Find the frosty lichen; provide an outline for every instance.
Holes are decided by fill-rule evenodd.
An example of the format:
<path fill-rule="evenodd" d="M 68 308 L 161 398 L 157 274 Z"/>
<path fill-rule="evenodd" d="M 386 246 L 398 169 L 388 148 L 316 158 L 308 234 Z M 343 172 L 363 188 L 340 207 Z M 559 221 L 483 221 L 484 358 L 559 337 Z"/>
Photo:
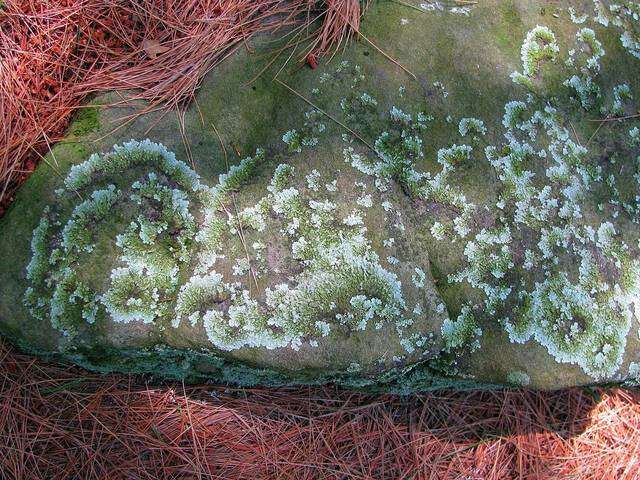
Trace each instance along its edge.
<path fill-rule="evenodd" d="M 559 52 L 559 48 L 554 33 L 547 27 L 538 25 L 533 30 L 529 31 L 521 49 L 521 57 L 523 68 L 523 73 L 515 72 L 511 75 L 514 82 L 526 85 L 531 85 L 531 79 L 535 77 L 538 73 L 540 65 L 543 61 L 555 61 Z"/>
<path fill-rule="evenodd" d="M 483 121 L 475 118 L 462 118 L 459 124 L 459 132 L 464 138 L 467 134 L 478 135 L 486 135 L 487 131 Z"/>
<path fill-rule="evenodd" d="M 402 285 L 396 274 L 385 267 L 366 237 L 365 213 L 375 205 L 365 183 L 352 211 L 341 213 L 329 196 L 337 194 L 336 181 L 315 170 L 300 177 L 293 166 L 280 163 L 275 169 L 265 196 L 239 210 L 233 197 L 264 159 L 262 150 L 220 175 L 216 187 L 205 186 L 198 176 L 163 147 L 153 143 L 132 141 L 105 155 L 96 155 L 71 170 L 58 196 L 71 199 L 86 193 L 90 196 L 72 209 L 65 224 L 65 211 L 46 211 L 34 232 L 32 244 L 33 256 L 27 271 L 31 284 L 24 297 L 34 316 L 49 317 L 53 325 L 71 337 L 94 324 L 107 320 L 119 323 L 139 322 L 162 328 L 200 328 L 214 347 L 228 351 L 246 347 L 280 348 L 287 346 L 297 350 L 305 343 L 314 346 L 337 328 L 358 331 L 390 325 L 398 336 L 397 343 L 411 353 L 427 341 L 415 334 L 408 340 L 403 335 L 424 312 L 422 302 L 417 310 L 407 305 Z M 266 242 L 273 229 L 279 230 L 291 250 L 280 261 L 292 261 L 301 266 L 300 272 L 289 277 L 292 281 L 257 288 L 266 272 Z M 107 258 L 112 244 L 119 250 L 108 272 L 85 272 L 95 255 Z M 414 288 L 425 289 L 426 273 L 417 264 L 414 271 L 419 272 Z M 230 274 L 215 271 L 221 262 L 231 266 Z M 90 192 L 94 183 L 115 182 Z M 115 232 L 115 238 L 103 238 Z"/>
<path fill-rule="evenodd" d="M 446 350 L 451 350 L 462 347 L 466 345 L 472 345 L 472 350 L 480 349 L 480 343 L 478 338 L 482 335 L 482 330 L 478 327 L 470 307 L 465 305 L 455 322 L 447 319 L 442 326 L 442 333 L 445 340 L 445 346 Z"/>
<path fill-rule="evenodd" d="M 72 337 L 81 325 L 80 318 L 92 323 L 106 311 L 116 322 L 151 322 L 166 314 L 164 299 L 175 291 L 178 281 L 178 272 L 189 260 L 189 247 L 195 232 L 195 223 L 190 207 L 204 189 L 191 170 L 160 145 L 145 141 L 116 146 L 111 154 L 93 156 L 82 164 L 73 167 L 65 180 L 65 188 L 57 192 L 62 199 L 85 193 L 89 196 L 73 208 L 64 224 L 63 212 L 46 212 L 33 238 L 33 266 L 28 269 L 31 283 L 25 299 L 33 314 L 41 318 L 49 316 L 53 325 Z M 111 183 L 104 188 L 88 191 L 96 181 L 111 177 L 114 181 L 123 173 L 140 166 L 155 169 L 147 177 L 130 185 L 128 191 Z M 114 244 L 121 252 L 113 271 L 92 275 L 92 258 L 99 258 L 108 253 Z M 106 242 L 100 232 L 112 225 L 122 225 L 121 233 Z M 109 286 L 103 291 L 96 286 L 106 281 Z M 176 183 L 180 188 L 169 186 L 168 181 Z M 62 228 L 50 228 L 52 221 Z M 48 264 L 45 272 L 43 264 L 46 258 Z"/>
<path fill-rule="evenodd" d="M 622 212 L 617 184 L 620 173 L 603 166 L 587 147 L 574 140 L 563 118 L 568 108 L 578 114 L 601 104 L 602 93 L 597 78 L 604 51 L 593 30 L 584 27 L 575 36 L 581 55 L 571 52 L 571 61 L 566 64 L 576 70 L 564 84 L 574 90 L 577 105 L 548 102 L 539 106 L 533 96 L 506 103 L 503 121 L 505 144 L 485 146 L 485 155 L 501 183 L 495 208 L 484 208 L 493 215 L 493 228 L 477 226 L 478 208 L 468 201 L 464 190 L 454 183 L 456 171 L 470 161 L 475 149 L 464 144 L 439 149 L 436 159 L 443 169 L 434 176 L 416 170 L 415 166 L 424 156 L 420 131 L 416 131 L 414 116 L 395 107 L 391 108 L 389 129 L 379 134 L 375 143 L 378 158 L 373 160 L 349 147 L 345 151 L 346 162 L 375 179 L 374 183 L 380 191 L 388 190 L 390 181 L 396 180 L 412 198 L 451 206 L 456 216 L 437 216 L 429 229 L 436 241 L 469 237 L 463 247 L 467 266 L 449 275 L 449 283 L 466 283 L 484 295 L 483 305 L 465 305 L 457 321 L 446 319 L 441 332 L 448 348 L 479 347 L 482 333 L 476 326 L 477 317 L 499 319 L 514 342 L 523 342 L 531 338 L 543 345 L 558 362 L 576 363 L 590 376 L 597 379 L 613 375 L 620 367 L 628 333 L 633 319 L 629 313 L 637 302 L 637 270 L 627 252 L 632 247 L 618 239 L 617 230 L 610 220 L 591 226 L 584 216 L 591 216 L 594 207 L 589 198 L 596 190 L 607 196 L 613 219 L 621 218 Z M 552 31 L 546 27 L 538 27 L 528 34 L 523 47 L 524 84 L 529 87 L 541 61 L 557 59 L 561 52 Z M 612 114 L 619 115 L 634 96 L 627 83 L 614 87 Z M 464 137 L 473 128 L 476 134 L 486 134 L 484 123 L 465 117 L 459 124 L 459 133 Z M 639 198 L 625 202 L 626 219 L 634 221 Z M 602 264 L 604 257 L 615 259 L 609 267 Z"/>
<path fill-rule="evenodd" d="M 229 320 L 225 319 L 222 311 L 214 308 L 204 311 L 205 328 L 211 341 L 219 348 L 227 350 L 248 346 L 280 347 L 288 345 L 297 350 L 306 338 L 321 338 L 331 332 L 331 323 L 337 323 L 355 330 L 363 330 L 375 320 L 375 328 L 380 328 L 384 322 L 396 322 L 404 317 L 406 308 L 401 286 L 395 275 L 384 269 L 364 236 L 366 229 L 363 225 L 364 212 L 354 210 L 343 218 L 336 216 L 337 205 L 331 201 L 311 198 L 304 201 L 299 187 L 292 186 L 296 177 L 295 169 L 282 163 L 276 169 L 268 189 L 268 195 L 257 202 L 278 219 L 282 234 L 290 238 L 291 257 L 303 264 L 305 268 L 297 277 L 295 287 L 285 283 L 265 288 L 265 304 L 259 309 L 248 290 L 218 282 L 215 294 L 224 293 L 232 304 L 229 308 Z M 202 288 L 196 289 L 188 283 L 179 299 L 179 310 L 190 319 L 198 318 L 203 300 L 194 301 L 193 311 L 189 311 L 183 297 L 202 299 Z M 320 185 L 327 184 L 315 170 L 303 178 L 309 193 L 320 192 Z"/>
<path fill-rule="evenodd" d="M 636 93 L 629 78 L 603 83 L 605 50 L 587 18 L 571 12 L 579 28 L 563 63 L 555 33 L 542 25 L 528 32 L 521 53 L 523 71 L 511 77 L 528 88 L 505 104 L 502 118 L 479 118 L 451 113 L 437 128 L 447 128 L 452 137 L 441 145 L 430 132 L 433 116 L 405 107 L 405 88 L 396 99 L 377 97 L 361 90 L 362 70 L 342 62 L 333 76 L 323 73 L 319 83 L 327 90 L 336 78 L 346 78 L 348 89 L 333 108 L 366 142 L 344 133 L 339 168 L 328 168 L 313 155 L 324 155 L 325 115 L 312 109 L 285 133 L 275 155 L 259 150 L 221 175 L 212 187 L 163 147 L 148 141 L 127 143 L 72 168 L 59 195 L 69 207 L 47 208 L 34 232 L 24 300 L 34 315 L 47 320 L 70 337 L 106 323 L 151 325 L 156 331 L 199 336 L 217 350 L 288 348 L 298 352 L 380 331 L 398 363 L 437 350 L 450 359 L 462 352 L 473 354 L 494 337 L 482 331 L 491 325 L 517 346 L 529 341 L 542 345 L 557 362 L 576 364 L 593 379 L 613 378 L 622 368 L 628 333 L 637 329 L 640 289 L 637 235 L 627 233 L 640 219 L 640 160 L 638 127 L 612 118 L 607 139 L 599 143 L 577 134 L 597 114 L 620 117 L 633 110 Z M 546 99 L 537 88 L 545 81 L 542 62 L 557 62 L 559 96 Z M 615 27 L 631 31 L 630 4 L 606 11 Z M 492 192 L 478 192 L 467 176 L 477 168 L 488 180 Z M 526 386 L 531 380 L 524 371 L 507 373 L 509 383 Z M 456 249 L 449 263 L 426 255 L 433 250 Z M 624 35 L 623 45 L 634 56 L 633 32 Z"/>
<path fill-rule="evenodd" d="M 593 0 L 593 18 L 594 22 L 605 27 L 612 25 L 621 30 L 620 39 L 621 44 L 633 56 L 640 58 L 640 35 L 638 31 L 638 23 L 640 20 L 640 3 L 632 1 L 625 1 L 618 3 L 613 3 L 607 6 L 600 0 Z M 577 18 L 574 8 L 569 8 L 569 12 L 572 19 L 575 23 L 584 24 L 590 16 L 586 13 Z M 587 31 L 587 36 L 591 36 L 591 29 L 582 29 Z"/>
<path fill-rule="evenodd" d="M 326 130 L 326 125 L 321 121 L 322 115 L 320 112 L 314 109 L 306 112 L 303 127 L 300 131 L 293 129 L 288 131 L 282 136 L 282 140 L 288 147 L 290 153 L 300 153 L 303 147 L 312 147 L 318 144 L 318 138 L 317 136 Z"/>
<path fill-rule="evenodd" d="M 620 37 L 621 44 L 635 57 L 640 58 L 640 33 L 638 27 L 640 20 L 640 3 L 631 1 L 627 1 L 620 4 L 613 4 L 609 6 L 613 17 L 612 23 L 621 29 L 623 32 Z"/>
<path fill-rule="evenodd" d="M 523 342 L 532 337 L 545 346 L 558 362 L 576 363 L 594 379 L 612 375 L 620 366 L 632 317 L 629 313 L 633 289 L 630 285 L 611 280 L 601 262 L 604 257 L 615 260 L 613 267 L 624 278 L 635 277 L 634 262 L 629 260 L 627 252 L 629 247 L 618 239 L 616 229 L 610 221 L 593 226 L 584 223 L 584 215 L 591 207 L 585 194 L 596 189 L 603 183 L 615 194 L 615 174 L 607 175 L 586 148 L 572 141 L 570 132 L 562 126 L 562 118 L 558 110 L 549 106 L 531 113 L 526 102 L 511 102 L 506 106 L 504 121 L 507 143 L 504 147 L 488 147 L 486 153 L 505 187 L 497 206 L 503 213 L 502 222 L 508 221 L 507 212 L 514 218 L 509 228 L 514 239 L 509 239 L 500 250 L 479 251 L 475 243 L 484 235 L 483 231 L 464 248 L 471 266 L 452 278 L 458 282 L 463 277 L 473 285 L 485 289 L 487 307 L 497 315 L 511 297 L 520 305 L 505 316 L 504 324 L 513 342 Z M 577 36 L 578 41 L 588 45 L 588 59 L 584 62 L 569 62 L 579 70 L 565 83 L 576 91 L 581 108 L 588 109 L 594 106 L 600 97 L 600 88 L 593 75 L 599 70 L 598 59 L 605 54 L 591 29 L 582 29 Z M 515 279 L 501 285 L 500 280 L 514 265 L 506 263 L 501 269 L 500 253 L 504 255 L 504 262 L 512 262 L 511 252 L 523 249 L 531 240 L 519 237 L 532 229 L 539 230 L 538 252 L 525 248 L 523 268 L 531 272 L 534 268 L 542 274 L 538 279 L 521 277 L 517 290 L 511 288 Z M 621 115 L 623 103 L 633 98 L 628 85 L 622 84 L 614 88 L 613 115 Z M 497 268 L 486 284 L 479 282 L 484 271 L 473 265 Z M 550 162 L 543 172 L 548 180 L 541 182 L 539 163 Z M 577 272 L 570 267 L 572 263 L 581 266 Z M 548 136 L 548 142 L 541 142 L 541 134 Z M 498 291 L 500 302 L 491 301 Z M 477 255 L 488 264 L 478 263 Z M 612 205 L 618 203 L 612 194 Z M 565 219 L 555 225 L 556 219 Z"/>
<path fill-rule="evenodd" d="M 605 54 L 605 52 L 600 41 L 596 37 L 595 32 L 590 28 L 582 28 L 576 35 L 577 40 L 581 43 L 581 47 L 585 52 L 588 57 L 584 62 L 583 72 L 598 72 L 600 69 L 600 60 Z"/>

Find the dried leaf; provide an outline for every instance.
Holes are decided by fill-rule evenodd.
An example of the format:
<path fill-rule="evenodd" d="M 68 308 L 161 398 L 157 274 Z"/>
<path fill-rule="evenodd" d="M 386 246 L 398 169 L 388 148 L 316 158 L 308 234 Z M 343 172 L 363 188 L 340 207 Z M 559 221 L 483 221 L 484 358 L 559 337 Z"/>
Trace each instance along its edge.
<path fill-rule="evenodd" d="M 169 47 L 163 46 L 160 44 L 158 40 L 152 39 L 144 39 L 142 43 L 142 47 L 147 55 L 151 58 L 154 59 L 159 55 L 169 50 Z"/>
<path fill-rule="evenodd" d="M 307 56 L 306 60 L 307 64 L 311 67 L 310 68 L 315 70 L 318 66 L 318 62 L 316 56 L 312 53 L 311 53 Z"/>

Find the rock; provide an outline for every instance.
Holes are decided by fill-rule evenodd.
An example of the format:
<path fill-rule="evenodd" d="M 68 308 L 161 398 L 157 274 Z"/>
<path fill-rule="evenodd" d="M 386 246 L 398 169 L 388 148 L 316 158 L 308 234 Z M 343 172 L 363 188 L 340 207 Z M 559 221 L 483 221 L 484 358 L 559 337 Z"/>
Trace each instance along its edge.
<path fill-rule="evenodd" d="M 0 332 L 27 351 L 105 371 L 149 372 L 160 377 L 181 377 L 247 384 L 273 384 L 335 381 L 347 385 L 408 391 L 445 386 L 517 385 L 550 388 L 608 382 L 636 382 L 640 368 L 640 140 L 638 112 L 640 52 L 637 3 L 606 7 L 599 2 L 571 2 L 567 10 L 542 1 L 488 1 L 476 6 L 452 7 L 429 1 L 414 8 L 388 2 L 374 3 L 364 22 L 364 38 L 339 59 L 312 70 L 289 66 L 272 82 L 278 64 L 250 84 L 246 82 L 262 70 L 260 53 L 273 51 L 270 37 L 255 40 L 257 53 L 240 52 L 206 78 L 196 100 L 181 120 L 153 112 L 125 122 L 140 106 L 111 105 L 125 94 L 118 92 L 97 98 L 25 185 L 2 221 Z"/>

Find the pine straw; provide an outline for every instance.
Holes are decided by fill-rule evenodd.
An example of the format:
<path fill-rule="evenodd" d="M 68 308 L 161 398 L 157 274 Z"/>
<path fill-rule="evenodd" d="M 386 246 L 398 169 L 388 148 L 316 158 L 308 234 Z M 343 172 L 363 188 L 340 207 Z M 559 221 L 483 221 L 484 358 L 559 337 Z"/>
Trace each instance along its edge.
<path fill-rule="evenodd" d="M 149 109 L 172 108 L 190 101 L 204 75 L 239 47 L 247 46 L 247 40 L 258 32 L 279 30 L 291 43 L 307 40 L 310 44 L 309 55 L 325 54 L 336 48 L 350 37 L 354 28 L 359 28 L 360 4 L 358 0 L 261 0 L 7 0 L 0 3 L 0 216 L 16 190 L 51 146 L 64 133 L 72 114 L 89 95 L 116 89 L 137 90 L 140 98 L 149 102 Z M 322 25 L 314 30 L 309 27 L 316 20 Z M 288 25 L 295 30 L 284 33 Z"/>
<path fill-rule="evenodd" d="M 153 479 L 176 478 L 267 479 L 364 478 L 485 479 L 628 479 L 639 478 L 640 393 L 621 389 L 540 393 L 523 390 L 487 392 L 438 392 L 408 397 L 368 395 L 331 388 L 231 389 L 209 386 L 185 387 L 181 385 L 149 386 L 140 378 L 89 373 L 78 368 L 48 364 L 18 354 L 0 342 L 0 479 Z M 134 89 L 155 108 L 174 107 L 190 99 L 205 74 L 258 31 L 294 26 L 291 42 L 309 39 L 311 47 L 303 55 L 327 54 L 357 31 L 360 14 L 358 0 L 293 0 L 154 0 L 8 0 L 0 13 L 0 212 L 45 151 L 62 135 L 73 112 L 87 95 L 116 88 Z M 310 21 L 323 19 L 320 30 L 308 31 Z"/>
<path fill-rule="evenodd" d="M 548 393 L 523 390 L 453 392 L 443 391 L 406 397 L 364 394 L 327 387 L 264 389 L 235 389 L 210 386 L 146 385 L 141 378 L 93 374 L 75 367 L 47 364 L 19 354 L 0 343 L 0 470 L 6 479 L 210 479 L 415 479 L 632 479 L 640 477 L 638 453 L 640 446 L 640 393 L 618 389 L 589 391 L 577 389 Z"/>

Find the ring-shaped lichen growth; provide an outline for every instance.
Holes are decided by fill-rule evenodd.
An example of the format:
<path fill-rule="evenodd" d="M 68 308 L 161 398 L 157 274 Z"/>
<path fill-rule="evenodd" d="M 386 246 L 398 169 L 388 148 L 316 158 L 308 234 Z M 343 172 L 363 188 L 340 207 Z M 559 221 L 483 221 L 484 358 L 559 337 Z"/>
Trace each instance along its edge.
<path fill-rule="evenodd" d="M 556 40 L 555 34 L 546 26 L 537 25 L 535 28 L 529 31 L 523 44 L 521 50 L 521 58 L 523 66 L 523 72 L 513 72 L 511 77 L 514 82 L 530 87 L 532 85 L 531 81 L 538 73 L 540 65 L 543 61 L 555 61 L 560 50 Z"/>
<path fill-rule="evenodd" d="M 196 335 L 204 335 L 218 349 L 229 351 L 247 347 L 279 348 L 288 346 L 296 350 L 306 341 L 315 347 L 322 338 L 339 331 L 379 330 L 387 323 L 399 334 L 395 343 L 412 352 L 403 335 L 415 321 L 408 309 L 398 276 L 386 268 L 365 234 L 364 210 L 339 213 L 337 204 L 324 197 L 315 183 L 321 177 L 317 171 L 301 179 L 290 164 L 280 164 L 275 170 L 265 196 L 245 207 L 236 197 L 264 157 L 261 151 L 220 175 L 216 187 L 204 186 L 197 174 L 162 146 L 148 141 L 117 145 L 111 153 L 93 156 L 70 170 L 54 208 L 47 208 L 32 236 L 32 258 L 26 271 L 30 284 L 24 298 L 33 315 L 44 320 L 49 319 L 54 327 L 72 337 L 103 318 L 118 323 L 141 323 L 159 325 L 159 331 L 170 328 L 195 328 Z M 284 235 L 280 246 L 285 264 L 292 266 L 286 282 L 271 282 L 263 252 L 275 228 Z M 253 243 L 247 247 L 245 238 L 252 238 Z M 423 345 L 426 339 L 415 339 Z"/>
<path fill-rule="evenodd" d="M 171 298 L 177 291 L 180 271 L 188 264 L 197 228 L 196 216 L 200 217 L 203 204 L 213 196 L 212 190 L 201 184 L 196 174 L 162 146 L 148 141 L 132 142 L 116 146 L 111 153 L 91 156 L 86 162 L 72 167 L 64 182 L 64 187 L 56 191 L 58 198 L 56 208 L 46 208 L 32 239 L 32 258 L 27 268 L 27 278 L 31 282 L 24 299 L 32 314 L 39 318 L 49 317 L 53 326 L 71 337 L 84 325 L 81 319 L 92 325 L 99 316 L 107 314 L 116 322 L 142 321 L 149 324 L 167 314 Z"/>
<path fill-rule="evenodd" d="M 335 326 L 346 327 L 351 331 L 365 330 L 373 322 L 378 329 L 383 322 L 395 322 L 404 318 L 405 304 L 400 283 L 395 275 L 382 267 L 379 258 L 366 238 L 359 214 L 354 213 L 341 222 L 337 211 L 338 205 L 326 199 L 321 200 L 321 193 L 314 183 L 321 174 L 316 173 L 300 179 L 291 165 L 281 164 L 276 167 L 266 194 L 258 202 L 239 211 L 237 223 L 233 220 L 223 238 L 226 255 L 233 252 L 232 228 L 243 230 L 243 237 L 257 240 L 248 250 L 253 258 L 245 262 L 244 253 L 239 248 L 233 275 L 241 281 L 231 281 L 212 269 L 215 265 L 203 266 L 199 270 L 208 273 L 195 275 L 179 290 L 174 327 L 187 319 L 194 325 L 201 321 L 211 343 L 220 349 L 229 351 L 244 347 L 258 347 L 275 348 L 289 346 L 297 350 L 307 338 L 313 346 L 320 339 L 330 334 Z M 300 268 L 286 283 L 268 284 L 261 293 L 256 294 L 252 281 L 242 280 L 248 272 L 255 276 L 257 282 L 263 280 L 261 252 L 269 234 L 276 227 L 283 234 L 281 255 Z M 302 179 L 311 184 L 309 191 L 319 196 L 300 193 Z"/>

